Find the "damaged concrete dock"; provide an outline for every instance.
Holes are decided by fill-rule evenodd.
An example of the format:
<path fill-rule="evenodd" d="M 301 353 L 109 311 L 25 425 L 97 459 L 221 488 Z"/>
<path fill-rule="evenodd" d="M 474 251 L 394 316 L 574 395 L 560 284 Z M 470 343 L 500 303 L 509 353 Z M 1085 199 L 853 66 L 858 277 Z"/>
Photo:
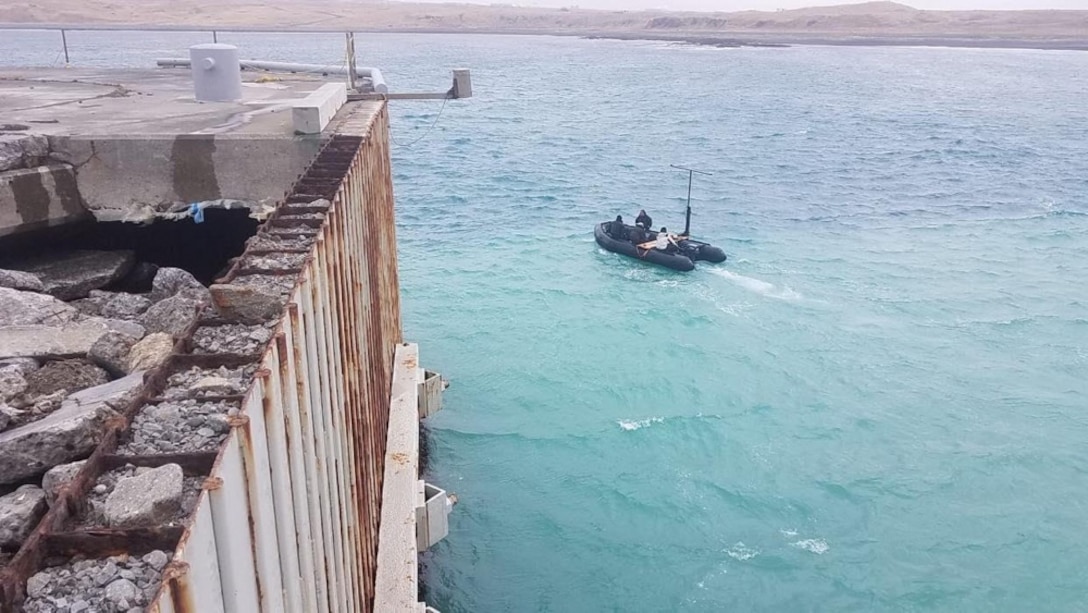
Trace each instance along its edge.
<path fill-rule="evenodd" d="M 419 421 L 439 408 L 445 381 L 420 366 L 418 348 L 402 339 L 387 102 L 342 100 L 319 132 L 299 133 L 297 115 L 329 81 L 296 75 L 249 75 L 240 101 L 196 102 L 186 71 L 0 71 L 0 407 L 0 611 L 54 612 L 111 611 L 419 611 L 416 555 L 443 537 L 450 505 L 445 491 L 419 480 Z"/>

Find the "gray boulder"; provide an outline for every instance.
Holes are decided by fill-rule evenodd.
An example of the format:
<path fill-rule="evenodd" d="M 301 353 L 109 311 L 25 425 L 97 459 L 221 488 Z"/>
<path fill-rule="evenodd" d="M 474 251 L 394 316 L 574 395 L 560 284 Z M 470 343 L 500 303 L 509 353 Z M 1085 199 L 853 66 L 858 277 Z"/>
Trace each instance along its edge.
<path fill-rule="evenodd" d="M 71 321 L 79 314 L 79 310 L 51 296 L 38 293 L 22 291 L 5 287 L 0 287 L 0 326 L 9 326 L 47 324 L 62 324 Z"/>
<path fill-rule="evenodd" d="M 134 319 L 144 312 L 151 306 L 152 302 L 147 296 L 122 292 L 110 292 L 99 290 L 92 290 L 89 295 L 88 300 L 94 303 L 98 314 L 109 319 Z"/>
<path fill-rule="evenodd" d="M 154 304 L 140 317 L 140 322 L 149 333 L 164 332 L 176 337 L 181 335 L 197 318 L 201 307 L 205 302 L 184 292 L 177 295 L 166 298 Z"/>
<path fill-rule="evenodd" d="M 122 376 L 128 372 L 129 353 L 138 340 L 131 336 L 118 332 L 110 331 L 99 339 L 91 348 L 88 353 L 88 357 L 101 367 L 114 376 Z"/>
<path fill-rule="evenodd" d="M 98 443 L 105 420 L 116 415 L 140 388 L 143 382 L 143 372 L 135 372 L 128 376 L 97 387 L 86 389 L 69 396 L 57 411 L 40 420 L 0 433 L 0 484 L 14 483 L 43 474 L 52 467 L 86 457 Z"/>
<path fill-rule="evenodd" d="M 0 366 L 0 403 L 7 402 L 21 395 L 27 389 L 27 382 L 22 369 L 15 365 Z"/>
<path fill-rule="evenodd" d="M 45 495 L 42 489 L 34 485 L 23 485 L 13 492 L 5 496 L 0 497 L 0 548 L 17 549 L 35 528 L 46 511 Z"/>
<path fill-rule="evenodd" d="M 19 271 L 0 269 L 0 287 L 18 290 L 25 290 L 35 292 L 40 292 L 44 291 L 44 287 L 40 279 L 30 273 Z"/>
<path fill-rule="evenodd" d="M 206 297 L 208 289 L 196 279 L 193 275 L 186 271 L 178 268 L 165 267 L 158 269 L 152 283 L 151 300 L 157 302 L 176 295 L 186 290 L 190 290 L 200 297 Z"/>
<path fill-rule="evenodd" d="M 50 508 L 54 505 L 58 496 L 60 488 L 73 480 L 86 463 L 85 459 L 80 461 L 59 465 L 46 472 L 42 481 L 42 488 L 45 493 L 46 501 Z"/>
<path fill-rule="evenodd" d="M 134 265 L 133 251 L 99 251 L 77 250 L 43 256 L 24 261 L 13 267 L 19 270 L 32 273 L 40 279 L 46 292 L 62 300 L 71 300 L 88 296 L 90 291 L 107 286 L 125 275 Z"/>
<path fill-rule="evenodd" d="M 108 524 L 114 528 L 126 528 L 158 525 L 170 520 L 180 511 L 183 493 L 183 471 L 178 464 L 168 464 L 131 477 L 121 479 L 106 500 L 104 513 Z"/>

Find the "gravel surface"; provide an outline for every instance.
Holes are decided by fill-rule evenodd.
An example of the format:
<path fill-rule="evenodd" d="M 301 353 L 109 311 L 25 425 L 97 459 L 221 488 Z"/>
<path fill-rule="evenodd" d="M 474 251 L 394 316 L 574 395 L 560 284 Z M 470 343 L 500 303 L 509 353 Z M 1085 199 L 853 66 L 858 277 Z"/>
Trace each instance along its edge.
<path fill-rule="evenodd" d="M 162 571 L 171 558 L 171 552 L 155 550 L 141 557 L 124 555 L 101 559 L 72 561 L 63 565 L 47 568 L 29 578 L 27 582 L 27 599 L 24 606 L 25 613 L 126 613 L 133 610 L 140 611 L 153 599 L 160 585 Z"/>
<path fill-rule="evenodd" d="M 255 255 L 251 255 L 243 258 L 242 263 L 243 268 L 272 270 L 300 269 L 305 260 L 307 254 L 303 253 L 275 253 L 277 254 Z"/>
<path fill-rule="evenodd" d="M 227 416 L 238 412 L 239 402 L 205 402 L 190 400 L 168 401 L 145 407 L 135 418 L 125 441 L 116 452 L 121 455 L 147 455 L 188 452 L 215 452 L 229 432 Z"/>
<path fill-rule="evenodd" d="M 285 210 L 283 214 L 279 218 L 285 221 L 292 220 L 320 220 L 325 218 L 325 212 L 296 212 L 288 210 Z"/>
<path fill-rule="evenodd" d="M 187 398 L 196 398 L 214 396 L 243 395 L 248 388 L 257 367 L 256 363 L 242 367 L 231 369 L 226 367 L 212 368 L 193 367 L 187 370 L 172 374 L 168 379 L 167 386 L 162 395 L 166 399 L 175 400 Z"/>
<path fill-rule="evenodd" d="M 197 329 L 193 336 L 194 349 L 193 354 L 221 354 L 254 355 L 259 353 L 263 347 L 273 336 L 272 329 L 278 322 L 271 322 L 265 325 L 255 325 L 231 324 L 201 327 Z"/>
<path fill-rule="evenodd" d="M 88 506 L 86 510 L 78 519 L 81 528 L 101 528 L 110 527 L 105 515 L 105 504 L 107 499 L 120 479 L 141 474 L 152 469 L 144 467 L 137 467 L 130 464 L 126 465 L 100 475 L 95 484 L 88 493 L 87 498 Z M 186 476 L 183 481 L 183 496 L 180 511 L 167 523 L 161 526 L 174 526 L 181 525 L 189 516 L 196 507 L 204 478 L 197 476 Z"/>
<path fill-rule="evenodd" d="M 298 235 L 262 234 L 258 234 L 247 241 L 247 246 L 252 249 L 277 251 L 286 249 L 297 250 L 309 250 L 316 240 L 316 234 Z"/>

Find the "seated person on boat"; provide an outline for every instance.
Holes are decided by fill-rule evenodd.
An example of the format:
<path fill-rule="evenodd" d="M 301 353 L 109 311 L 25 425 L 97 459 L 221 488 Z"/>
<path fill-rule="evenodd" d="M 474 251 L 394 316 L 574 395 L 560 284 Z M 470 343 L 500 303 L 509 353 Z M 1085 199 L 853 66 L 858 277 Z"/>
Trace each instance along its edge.
<path fill-rule="evenodd" d="M 626 228 L 621 215 L 617 215 L 616 219 L 612 222 L 610 222 L 609 229 L 609 234 L 616 240 L 624 241 L 628 239 Z"/>

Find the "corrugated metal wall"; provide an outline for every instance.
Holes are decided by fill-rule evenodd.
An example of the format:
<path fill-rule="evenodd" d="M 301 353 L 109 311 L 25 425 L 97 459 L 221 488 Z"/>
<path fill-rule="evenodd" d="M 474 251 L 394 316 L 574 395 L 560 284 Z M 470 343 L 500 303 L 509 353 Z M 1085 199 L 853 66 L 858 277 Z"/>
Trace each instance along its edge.
<path fill-rule="evenodd" d="M 388 144 L 388 115 L 384 103 L 360 103 L 340 125 L 325 151 L 287 200 L 301 202 L 322 192 L 306 181 L 336 181 L 339 185 L 310 254 L 299 275 L 276 336 L 269 345 L 231 433 L 219 455 L 190 527 L 185 531 L 158 600 L 149 610 L 162 612 L 269 611 L 273 612 L 370 611 L 373 605 L 381 495 L 394 352 L 401 336 L 391 165 Z"/>

